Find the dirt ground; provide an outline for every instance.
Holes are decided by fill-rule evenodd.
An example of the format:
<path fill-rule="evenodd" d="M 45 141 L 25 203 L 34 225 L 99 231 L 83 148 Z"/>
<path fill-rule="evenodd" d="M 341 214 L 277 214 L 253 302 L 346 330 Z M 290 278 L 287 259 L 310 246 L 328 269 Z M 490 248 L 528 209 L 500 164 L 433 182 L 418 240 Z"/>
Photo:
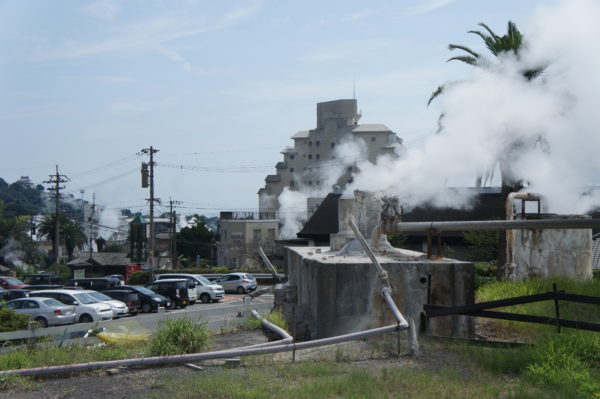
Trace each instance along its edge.
<path fill-rule="evenodd" d="M 0 392 L 0 397 L 15 399 L 59 399 L 76 398 L 115 399 L 162 398 L 164 393 L 160 381 L 169 381 L 203 373 L 242 373 L 244 368 L 253 366 L 243 362 L 241 367 L 234 369 L 224 368 L 224 359 L 199 363 L 203 370 L 197 370 L 181 365 L 156 368 L 132 369 L 122 369 L 111 375 L 106 370 L 74 375 L 67 377 L 56 377 L 33 380 L 30 386 Z M 357 363 L 358 367 L 379 368 L 395 366 L 424 368 L 433 371 L 451 367 L 455 369 L 461 365 L 458 356 L 450 351 L 440 350 L 440 346 L 432 343 L 422 342 L 419 357 L 399 356 L 389 351 L 396 348 L 396 336 L 389 336 L 386 341 L 359 341 L 300 351 L 296 352 L 296 360 L 300 361 L 309 359 L 322 360 L 333 359 Z M 267 342 L 267 337 L 259 330 L 254 331 L 241 331 L 215 336 L 214 350 L 226 349 Z M 268 361 L 286 363 L 292 362 L 292 353 L 286 352 L 271 355 Z M 403 338 L 400 348 L 400 352 L 406 352 L 407 346 Z M 466 367 L 463 372 L 468 372 Z"/>

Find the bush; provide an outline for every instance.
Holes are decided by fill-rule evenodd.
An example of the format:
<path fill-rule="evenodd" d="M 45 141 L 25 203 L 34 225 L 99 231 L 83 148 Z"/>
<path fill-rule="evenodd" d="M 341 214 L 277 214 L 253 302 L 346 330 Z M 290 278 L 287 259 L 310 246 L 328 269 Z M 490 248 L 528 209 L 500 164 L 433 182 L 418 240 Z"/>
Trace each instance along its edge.
<path fill-rule="evenodd" d="M 206 322 L 198 323 L 194 320 L 185 317 L 177 319 L 167 320 L 161 324 L 159 328 L 149 341 L 149 351 L 152 356 L 166 356 L 179 354 L 196 353 L 201 351 L 209 346 L 212 340 L 212 336 L 206 327 Z"/>
<path fill-rule="evenodd" d="M 278 309 L 273 311 L 268 315 L 266 319 L 273 324 L 287 331 L 287 323 L 284 317 L 281 309 Z"/>
<path fill-rule="evenodd" d="M 128 284 L 135 285 L 142 285 L 147 284 L 151 282 L 151 272 L 149 271 L 135 271 L 130 277 L 128 281 Z"/>
<path fill-rule="evenodd" d="M 5 332 L 22 330 L 26 330 L 28 327 L 29 318 L 27 315 L 19 314 L 12 310 L 5 307 L 0 309 L 0 332 Z"/>

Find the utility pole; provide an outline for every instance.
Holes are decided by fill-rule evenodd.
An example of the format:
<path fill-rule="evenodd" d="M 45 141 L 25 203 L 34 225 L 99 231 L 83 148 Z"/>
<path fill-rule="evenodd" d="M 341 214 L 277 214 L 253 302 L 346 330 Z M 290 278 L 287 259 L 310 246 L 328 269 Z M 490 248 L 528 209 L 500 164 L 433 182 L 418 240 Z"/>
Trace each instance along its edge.
<path fill-rule="evenodd" d="M 92 258 L 93 249 L 92 245 L 93 243 L 95 216 L 95 191 L 93 194 L 93 200 L 91 210 L 91 214 L 89 220 L 89 254 L 91 260 Z"/>
<path fill-rule="evenodd" d="M 171 260 L 172 268 L 175 269 L 177 261 L 176 240 L 176 213 L 174 210 L 174 205 L 181 204 L 181 201 L 174 201 L 170 199 L 169 204 L 170 202 L 170 208 L 171 230 Z"/>
<path fill-rule="evenodd" d="M 56 262 L 56 274 L 59 274 L 60 245 L 59 239 L 60 217 L 60 190 L 66 187 L 59 184 L 63 183 L 68 182 L 69 178 L 65 175 L 59 174 L 58 165 L 56 165 L 56 175 L 49 175 L 50 179 L 42 183 L 49 184 L 54 184 L 54 187 L 49 187 L 48 190 L 56 192 L 55 193 L 55 249 L 54 253 Z"/>
<path fill-rule="evenodd" d="M 150 230 L 149 253 L 149 260 L 150 268 L 154 270 L 155 262 L 155 248 L 154 225 L 154 203 L 160 201 L 154 198 L 154 167 L 153 154 L 158 152 L 160 150 L 154 149 L 151 145 L 149 148 L 145 148 L 141 150 L 140 154 L 149 154 L 149 164 L 145 167 L 149 166 L 149 174 L 146 182 L 147 184 L 149 179 L 150 198 L 148 199 L 150 203 Z M 142 166 L 142 187 L 144 187 L 144 163 Z"/>

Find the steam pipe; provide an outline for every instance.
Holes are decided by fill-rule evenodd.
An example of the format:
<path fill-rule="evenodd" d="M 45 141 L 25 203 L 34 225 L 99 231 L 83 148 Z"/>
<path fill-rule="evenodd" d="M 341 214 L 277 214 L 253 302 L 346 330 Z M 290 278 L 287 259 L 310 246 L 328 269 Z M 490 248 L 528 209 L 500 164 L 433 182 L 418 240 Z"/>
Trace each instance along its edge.
<path fill-rule="evenodd" d="M 272 353 L 312 348 L 376 336 L 407 328 L 395 324 L 363 331 L 332 337 L 298 343 L 291 343 L 266 347 L 226 350 L 222 351 L 180 355 L 157 357 L 138 358 L 75 364 L 69 365 L 10 370 L 0 371 L 0 376 L 37 376 L 88 371 L 100 369 L 127 366 L 152 366 L 170 364 L 187 363 L 208 360 Z"/>
<path fill-rule="evenodd" d="M 427 231 L 431 230 L 444 231 L 495 230 L 526 229 L 587 229 L 600 227 L 600 219 L 545 219 L 543 220 L 502 220 L 480 221 L 458 221 L 436 222 L 406 222 L 393 224 L 384 229 L 384 233 L 394 233 L 410 231 Z"/>
<path fill-rule="evenodd" d="M 261 321 L 262 324 L 267 328 L 276 333 L 284 339 L 288 340 L 286 339 L 292 340 L 293 338 L 288 332 L 276 325 L 268 321 L 260 316 L 256 310 L 252 310 L 251 313 L 254 317 Z"/>

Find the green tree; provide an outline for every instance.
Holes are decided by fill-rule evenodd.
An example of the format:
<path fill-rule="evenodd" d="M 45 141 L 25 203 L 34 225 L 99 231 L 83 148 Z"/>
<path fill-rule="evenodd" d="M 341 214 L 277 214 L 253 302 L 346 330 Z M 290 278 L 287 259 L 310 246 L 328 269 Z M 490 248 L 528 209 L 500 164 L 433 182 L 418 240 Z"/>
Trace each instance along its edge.
<path fill-rule="evenodd" d="M 197 255 L 203 258 L 211 258 L 211 247 L 213 247 L 217 236 L 206 226 L 205 222 L 206 218 L 204 216 L 194 215 L 196 222 L 194 225 L 182 228 L 180 232 L 176 234 L 177 240 L 177 253 L 191 260 L 195 260 Z"/>
<path fill-rule="evenodd" d="M 72 260 L 73 253 L 75 248 L 82 249 L 87 242 L 87 238 L 83 231 L 82 227 L 78 223 L 63 215 L 60 215 L 59 220 L 59 239 L 64 242 L 68 257 Z M 45 217 L 39 225 L 37 234 L 38 238 L 48 237 L 52 242 L 53 253 L 56 257 L 57 251 L 57 244 L 55 241 L 56 214 L 52 214 Z"/>
<path fill-rule="evenodd" d="M 527 45 L 522 34 L 513 22 L 509 20 L 506 34 L 500 36 L 484 23 L 479 23 L 479 26 L 483 27 L 485 31 L 473 30 L 467 32 L 477 35 L 482 39 L 490 53 L 496 57 L 509 53 L 518 60 L 521 52 Z M 513 191 L 517 191 L 523 187 L 520 180 L 511 169 L 511 165 L 518 156 L 520 150 L 543 141 L 541 137 L 534 143 L 525 143 L 522 139 L 518 139 L 508 144 L 499 159 L 494 161 L 499 163 L 503 192 L 507 194 Z M 462 55 L 452 57 L 446 61 L 460 61 L 476 67 L 487 68 L 494 66 L 494 62 L 468 47 L 451 43 L 448 47 L 451 51 L 458 50 L 463 51 Z M 524 78 L 530 81 L 541 75 L 546 67 L 540 66 L 532 68 L 524 68 L 520 72 Z M 427 106 L 437 97 L 443 93 L 447 84 L 438 87 L 431 95 L 428 101 Z M 443 127 L 443 113 L 440 117 L 440 131 Z M 481 175 L 477 180 L 477 185 L 481 185 Z"/>

